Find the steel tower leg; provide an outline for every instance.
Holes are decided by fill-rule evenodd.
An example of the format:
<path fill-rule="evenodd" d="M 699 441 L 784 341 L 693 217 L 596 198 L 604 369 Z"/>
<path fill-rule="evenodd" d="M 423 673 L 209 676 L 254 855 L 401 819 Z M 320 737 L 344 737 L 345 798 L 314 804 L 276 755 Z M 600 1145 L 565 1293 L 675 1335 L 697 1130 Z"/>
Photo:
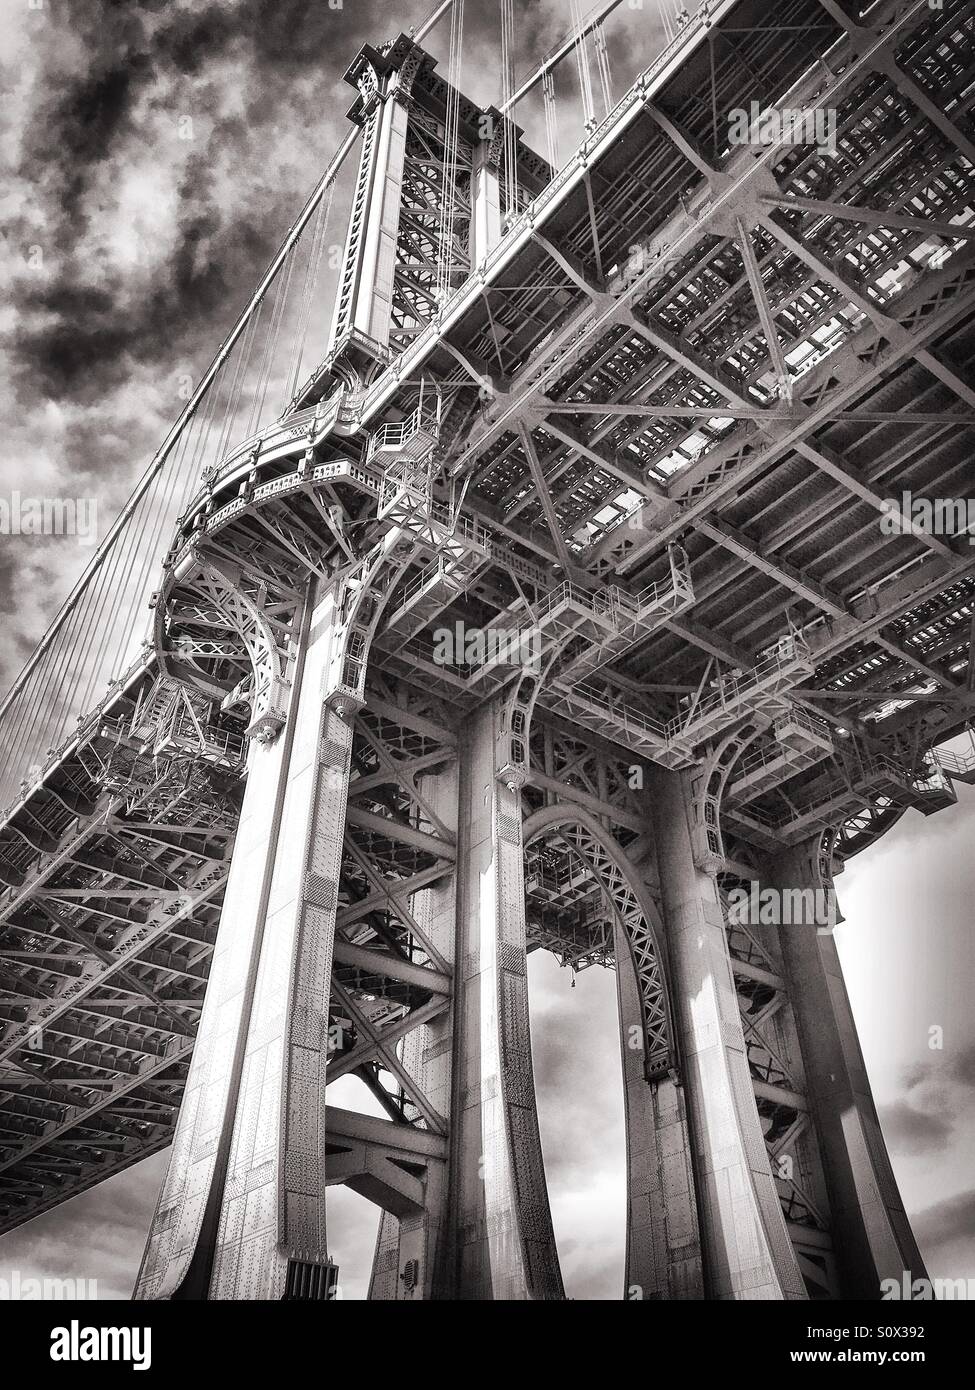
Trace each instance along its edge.
<path fill-rule="evenodd" d="M 900 1288 L 905 1270 L 913 1280 L 927 1275 L 901 1199 L 882 1134 L 832 933 L 801 922 L 782 928 L 779 934 L 787 985 L 797 1025 L 810 1102 L 820 1145 L 843 1297 L 859 1299 L 879 1299 L 882 1279 L 895 1278 Z M 820 867 L 819 838 L 783 853 L 769 864 L 769 881 L 782 889 L 833 889 Z"/>
<path fill-rule="evenodd" d="M 222 1182 L 217 1170 L 225 1168 L 240 1065 L 239 1045 L 249 1014 L 260 951 L 269 868 L 264 859 L 279 817 L 286 746 L 283 740 L 272 746 L 251 745 L 247 782 L 203 1010 L 166 1176 L 159 1196 L 134 1296 L 138 1299 L 206 1298 L 212 1257 L 215 1221 Z"/>
<path fill-rule="evenodd" d="M 442 1296 L 464 1299 L 542 1300 L 564 1298 L 546 1188 L 535 1101 L 529 1031 L 521 791 L 498 781 L 502 699 L 482 707 L 467 723 L 461 750 L 452 1126 L 449 1182 L 451 1211 L 440 1285 Z"/>
<path fill-rule="evenodd" d="M 629 1300 L 703 1299 L 702 1266 L 691 1149 L 689 1142 L 683 1088 L 669 1075 L 647 1082 L 645 1071 L 645 1052 L 640 1044 L 643 1035 L 638 978 L 625 931 L 617 921 L 614 932 L 626 1130 L 628 1206 L 626 1232 L 626 1268 L 624 1297 Z"/>
<path fill-rule="evenodd" d="M 168 1174 L 152 1226 L 136 1298 L 282 1298 L 290 1266 L 318 1268 L 326 1263 L 322 1148 L 329 989 L 339 866 L 345 817 L 354 708 L 324 699 L 341 636 L 337 590 L 329 589 L 315 604 L 296 676 L 288 728 L 275 745 L 254 749 L 208 993 Z"/>
<path fill-rule="evenodd" d="M 690 785 L 686 775 L 655 769 L 650 786 L 673 991 L 681 1047 L 682 1071 L 694 1157 L 706 1297 L 722 1299 L 803 1299 L 806 1294 L 774 1184 L 753 1095 L 740 1016 L 730 966 L 723 914 L 714 880 L 694 865 L 691 836 L 692 814 Z"/>
<path fill-rule="evenodd" d="M 470 256 L 472 265 L 480 264 L 501 240 L 502 228 L 498 166 L 502 130 L 498 128 L 498 138 L 490 140 L 483 139 L 474 149 L 471 195 Z M 502 118 L 498 117 L 500 128 Z"/>
<path fill-rule="evenodd" d="M 364 129 L 359 168 L 334 319 L 330 348 L 341 346 L 350 335 L 358 335 L 380 348 L 388 346 L 408 114 L 403 98 L 411 82 L 398 72 L 378 72 L 361 53 L 351 71 L 363 97 L 364 109 L 358 118 Z"/>

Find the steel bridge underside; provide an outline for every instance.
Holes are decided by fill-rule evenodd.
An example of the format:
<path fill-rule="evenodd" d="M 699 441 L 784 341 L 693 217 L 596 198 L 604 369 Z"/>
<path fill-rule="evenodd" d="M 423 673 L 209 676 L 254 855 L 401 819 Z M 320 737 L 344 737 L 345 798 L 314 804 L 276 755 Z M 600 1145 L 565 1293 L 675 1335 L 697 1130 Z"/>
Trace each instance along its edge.
<path fill-rule="evenodd" d="M 438 672 L 431 656 L 436 625 L 492 626 L 521 611 L 526 586 L 570 580 L 595 593 L 611 579 L 635 592 L 667 578 L 670 544 L 686 549 L 695 600 L 593 676 L 605 701 L 665 723 L 682 720 L 703 685 L 754 666 L 790 623 L 808 639 L 816 667 L 793 680 L 787 697 L 833 730 L 834 754 L 767 789 L 722 823 L 729 861 L 747 867 L 753 853 L 820 830 L 840 829 L 839 856 L 862 849 L 919 799 L 857 776 L 862 749 L 909 767 L 965 726 L 975 702 L 972 650 L 975 551 L 966 537 L 881 527 L 891 497 L 964 498 L 975 440 L 975 3 L 878 4 L 858 23 L 834 0 L 790 0 L 770 23 L 767 4 L 718 5 L 711 30 L 689 29 L 679 56 L 636 86 L 469 280 L 440 324 L 428 325 L 396 363 L 377 362 L 354 421 L 315 440 L 315 461 L 347 515 L 371 519 L 378 489 L 365 460 L 365 431 L 410 413 L 421 373 L 440 382 L 446 400 L 441 496 L 464 487 L 464 515 L 490 539 L 481 567 L 407 636 L 380 630 L 366 709 L 358 716 L 338 929 L 345 936 L 334 979 L 349 995 L 369 984 L 361 940 L 398 938 L 411 894 L 448 871 L 453 849 L 413 780 L 449 759 L 458 718 L 478 701 L 461 674 Z M 117 778 L 124 723 L 158 673 L 150 655 L 47 767 L 0 827 L 0 1231 L 12 1228 L 166 1146 L 172 1137 L 213 951 L 241 787 L 233 767 L 171 752 L 161 761 L 132 746 L 129 770 L 141 767 L 140 796 Z M 216 470 L 187 516 L 179 544 L 241 557 L 272 548 L 299 560 L 332 543 L 307 487 L 289 487 L 307 447 L 305 430 Z M 535 942 L 583 963 L 607 963 L 611 933 L 584 886 L 570 929 L 553 921 L 545 869 L 564 903 L 572 856 L 555 845 L 532 880 L 530 915 Z M 836 108 L 836 146 L 728 145 L 729 114 L 749 105 Z M 541 699 L 534 762 L 546 791 L 541 742 L 576 735 L 622 766 L 650 757 L 612 718 L 598 735 L 564 704 Z M 406 963 L 382 1005 L 402 1019 L 447 1005 Z M 408 1118 L 371 1062 L 361 1074 L 393 1117 Z M 236 504 L 244 476 L 270 496 L 262 515 Z M 294 403 L 303 412 L 329 393 L 328 363 Z M 620 784 L 620 823 L 634 844 L 641 832 Z M 402 578 L 400 599 L 424 574 L 425 558 Z M 247 665 L 226 646 L 228 668 Z"/>

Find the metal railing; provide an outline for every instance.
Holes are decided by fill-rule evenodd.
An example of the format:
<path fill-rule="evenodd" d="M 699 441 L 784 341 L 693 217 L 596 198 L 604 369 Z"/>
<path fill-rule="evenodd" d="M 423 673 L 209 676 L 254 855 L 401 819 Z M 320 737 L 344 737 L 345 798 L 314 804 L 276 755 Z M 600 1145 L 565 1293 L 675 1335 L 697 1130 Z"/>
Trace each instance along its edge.
<path fill-rule="evenodd" d="M 798 664 L 803 665 L 812 662 L 808 644 L 800 634 L 792 633 L 782 639 L 762 656 L 757 664 L 739 675 L 727 675 L 719 678 L 717 689 L 702 698 L 671 722 L 667 729 L 669 737 L 676 739 L 686 735 L 693 726 L 706 720 L 721 709 L 733 710 L 758 688 L 771 681 L 775 683 Z"/>
<path fill-rule="evenodd" d="M 975 777 L 975 749 L 963 756 L 953 751 L 946 749 L 937 749 L 929 756 L 936 762 L 939 767 L 949 774 L 954 773 L 961 778 Z"/>

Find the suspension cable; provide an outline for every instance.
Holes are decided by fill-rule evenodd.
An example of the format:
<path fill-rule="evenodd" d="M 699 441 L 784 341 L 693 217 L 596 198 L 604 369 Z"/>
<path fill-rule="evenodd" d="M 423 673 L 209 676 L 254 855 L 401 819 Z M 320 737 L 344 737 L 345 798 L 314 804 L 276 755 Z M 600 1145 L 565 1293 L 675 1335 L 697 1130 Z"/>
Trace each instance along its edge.
<path fill-rule="evenodd" d="M 603 25 L 599 22 L 594 28 L 593 35 L 597 66 L 605 112 L 608 117 L 613 105 L 612 88 L 612 76 L 607 43 Z"/>
<path fill-rule="evenodd" d="M 558 124 L 558 117 L 553 72 L 547 72 L 542 79 L 542 88 L 549 162 L 554 173 L 561 168 L 559 147 Z"/>
<path fill-rule="evenodd" d="M 510 103 L 514 89 L 514 57 L 515 45 L 513 0 L 501 0 L 501 54 L 502 110 Z M 506 119 L 504 129 L 504 156 L 506 197 L 505 204 L 506 215 L 510 219 L 518 215 L 518 204 L 517 132 L 513 120 Z"/>
<path fill-rule="evenodd" d="M 361 138 L 361 129 L 355 128 L 348 133 L 298 216 L 247 305 L 224 340 L 186 405 L 174 424 L 86 569 L 62 604 L 43 637 L 0 704 L 0 717 L 5 715 L 14 699 L 24 690 L 33 671 L 52 645 L 59 630 L 68 619 L 97 572 L 112 552 L 118 536 L 127 526 L 142 496 L 154 485 L 167 458 L 198 409 L 208 396 L 213 382 L 247 327 L 268 286 L 273 282 L 290 249 L 314 214 L 325 191 L 331 187 L 347 156 Z"/>
<path fill-rule="evenodd" d="M 595 127 L 595 112 L 589 64 L 585 43 L 586 31 L 582 21 L 580 0 L 570 0 L 570 11 L 573 29 L 576 33 L 574 44 L 574 51 L 580 87 L 584 126 L 588 133 Z"/>

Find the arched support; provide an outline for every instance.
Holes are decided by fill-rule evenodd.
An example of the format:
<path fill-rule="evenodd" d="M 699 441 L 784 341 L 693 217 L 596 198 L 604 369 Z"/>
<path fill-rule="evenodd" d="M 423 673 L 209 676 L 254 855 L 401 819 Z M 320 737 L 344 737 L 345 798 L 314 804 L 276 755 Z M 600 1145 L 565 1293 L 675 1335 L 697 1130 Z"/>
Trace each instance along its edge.
<path fill-rule="evenodd" d="M 662 919 L 646 885 L 611 834 L 585 808 L 557 803 L 539 810 L 524 825 L 525 846 L 556 831 L 593 873 L 613 920 L 614 955 L 616 964 L 627 1145 L 627 1200 L 625 1297 L 632 1300 L 691 1299 L 703 1297 L 701 1253 L 690 1143 L 668 990 Z"/>
<path fill-rule="evenodd" d="M 671 1006 L 667 991 L 665 951 L 661 918 L 648 890 L 618 844 L 591 813 L 581 807 L 557 804 L 540 809 L 525 822 L 523 829 L 525 849 L 542 836 L 557 830 L 579 858 L 588 866 L 624 932 L 639 983 L 639 1016 L 647 1081 L 676 1072 L 678 1066 Z"/>
<path fill-rule="evenodd" d="M 251 719 L 247 736 L 267 744 L 275 739 L 285 722 L 290 701 L 290 667 L 294 659 L 294 641 L 289 639 L 289 623 L 279 611 L 272 620 L 267 610 L 267 589 L 246 580 L 242 569 L 195 546 L 183 556 L 177 568 L 169 572 L 162 594 L 156 597 L 155 643 L 160 670 L 192 683 L 210 696 L 221 696 L 226 709 L 242 703 L 250 705 Z M 230 691 L 213 673 L 235 660 L 249 669 Z M 302 580 L 298 579 L 292 592 L 289 617 L 292 624 L 300 608 Z"/>
<path fill-rule="evenodd" d="M 771 718 L 751 719 L 722 740 L 709 753 L 700 769 L 696 770 L 691 780 L 692 800 L 692 819 L 691 828 L 694 862 L 697 868 L 709 874 L 717 874 L 725 863 L 725 852 L 721 821 L 722 798 L 733 768 L 750 745 L 758 739 L 771 723 Z"/>
<path fill-rule="evenodd" d="M 572 636 L 567 633 L 549 652 L 544 665 L 539 661 L 537 669 L 525 669 L 519 676 L 511 689 L 498 699 L 499 721 L 496 737 L 496 776 L 511 791 L 522 788 L 528 778 L 530 767 L 530 737 L 531 719 L 537 698 L 546 678 L 556 665 L 562 651 Z"/>
<path fill-rule="evenodd" d="M 361 583 L 318 581 L 306 606 L 294 679 L 294 703 L 283 739 L 252 742 L 243 808 L 206 999 L 167 1176 L 155 1215 L 136 1293 L 139 1298 L 281 1298 L 289 1287 L 318 1285 L 303 1275 L 326 1267 L 324 1102 L 331 966 L 355 714 L 360 707 L 369 643 L 384 604 L 405 564 L 394 535 L 362 566 Z"/>

